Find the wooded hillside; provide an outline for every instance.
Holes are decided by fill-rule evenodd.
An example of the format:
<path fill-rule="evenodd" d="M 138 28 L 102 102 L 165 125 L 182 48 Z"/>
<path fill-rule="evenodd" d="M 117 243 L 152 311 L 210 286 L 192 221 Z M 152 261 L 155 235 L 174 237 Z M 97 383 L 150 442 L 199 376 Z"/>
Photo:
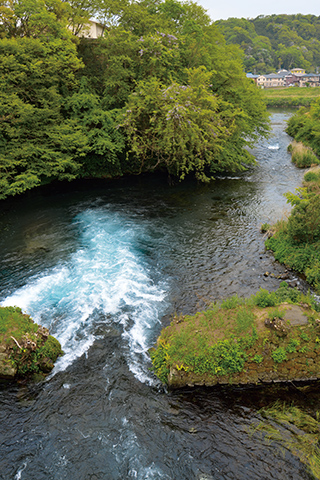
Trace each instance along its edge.
<path fill-rule="evenodd" d="M 308 72 L 315 71 L 320 65 L 320 17 L 313 15 L 283 15 L 258 16 L 256 19 L 232 18 L 217 21 L 216 24 L 225 37 L 227 44 L 239 45 L 244 53 L 244 64 L 247 72 L 255 72 L 260 74 L 273 72 L 282 69 L 303 68 Z"/>

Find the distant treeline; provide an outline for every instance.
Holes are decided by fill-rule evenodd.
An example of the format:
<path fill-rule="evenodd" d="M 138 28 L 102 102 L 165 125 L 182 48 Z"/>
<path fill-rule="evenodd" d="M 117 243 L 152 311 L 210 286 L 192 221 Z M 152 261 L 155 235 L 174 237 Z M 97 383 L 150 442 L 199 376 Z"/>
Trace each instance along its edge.
<path fill-rule="evenodd" d="M 258 16 L 256 19 L 232 18 L 217 21 L 216 24 L 225 37 L 227 44 L 235 44 L 240 46 L 244 53 L 244 64 L 247 72 L 268 73 L 283 69 L 289 70 L 295 67 L 300 67 L 308 71 L 315 71 L 320 65 L 320 16 L 299 14 L 295 15 L 283 15 Z"/>

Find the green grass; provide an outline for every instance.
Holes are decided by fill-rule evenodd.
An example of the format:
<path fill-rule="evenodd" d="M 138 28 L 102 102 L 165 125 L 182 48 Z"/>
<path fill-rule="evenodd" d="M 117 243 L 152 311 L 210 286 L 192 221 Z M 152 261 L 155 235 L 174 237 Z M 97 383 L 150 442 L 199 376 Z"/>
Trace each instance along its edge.
<path fill-rule="evenodd" d="M 295 87 L 286 87 L 284 88 L 272 88 L 263 90 L 264 95 L 267 106 L 309 106 L 311 102 L 320 96 L 320 87 L 305 88 Z"/>
<path fill-rule="evenodd" d="M 23 376 L 35 373 L 44 372 L 46 373 L 53 368 L 53 364 L 59 356 L 63 354 L 60 343 L 53 337 L 49 335 L 46 339 L 38 332 L 39 326 L 35 323 L 29 315 L 23 314 L 20 308 L 16 307 L 0 307 L 0 344 L 4 345 L 9 356 L 12 362 L 16 367 L 18 376 Z M 35 348 L 28 348 L 26 341 L 34 342 Z"/>
<path fill-rule="evenodd" d="M 288 151 L 291 152 L 292 158 L 292 162 L 299 168 L 305 168 L 318 165 L 319 164 L 319 160 L 310 147 L 306 147 L 302 142 L 297 142 L 294 140 L 288 147 Z"/>
<path fill-rule="evenodd" d="M 251 363 L 260 364 L 267 355 L 274 363 L 274 368 L 279 368 L 279 364 L 286 362 L 288 354 L 298 354 L 297 347 L 307 337 L 311 351 L 318 350 L 319 344 L 317 325 L 309 309 L 309 314 L 311 319 L 308 328 L 308 335 L 298 328 L 288 329 L 288 337 L 280 338 L 274 330 L 265 327 L 264 320 L 269 316 L 282 318 L 289 304 L 296 303 L 303 303 L 319 309 L 312 295 L 304 295 L 296 289 L 289 288 L 287 282 L 282 282 L 278 290 L 271 293 L 264 289 L 247 299 L 242 299 L 235 297 L 224 301 L 219 305 L 215 304 L 213 310 L 209 309 L 192 316 L 175 317 L 170 326 L 162 330 L 156 346 L 149 351 L 153 366 L 153 370 L 163 383 L 167 383 L 171 367 L 188 375 L 205 375 L 223 377 L 239 374 L 243 371 L 247 362 Z M 280 305 L 286 301 L 286 306 Z"/>
<path fill-rule="evenodd" d="M 0 343 L 12 336 L 14 336 L 18 342 L 20 341 L 22 336 L 27 332 L 34 333 L 37 331 L 38 327 L 33 321 L 30 316 L 22 314 L 21 308 L 15 307 L 0 307 Z"/>

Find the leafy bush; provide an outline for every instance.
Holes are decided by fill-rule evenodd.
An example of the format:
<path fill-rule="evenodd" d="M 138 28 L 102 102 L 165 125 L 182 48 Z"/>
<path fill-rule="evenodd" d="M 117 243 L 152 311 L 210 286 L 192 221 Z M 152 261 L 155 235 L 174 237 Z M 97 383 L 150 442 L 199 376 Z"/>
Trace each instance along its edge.
<path fill-rule="evenodd" d="M 275 306 L 277 302 L 276 294 L 274 292 L 270 293 L 266 289 L 260 288 L 259 292 L 253 297 L 254 303 L 258 306 L 264 308 L 264 307 Z"/>

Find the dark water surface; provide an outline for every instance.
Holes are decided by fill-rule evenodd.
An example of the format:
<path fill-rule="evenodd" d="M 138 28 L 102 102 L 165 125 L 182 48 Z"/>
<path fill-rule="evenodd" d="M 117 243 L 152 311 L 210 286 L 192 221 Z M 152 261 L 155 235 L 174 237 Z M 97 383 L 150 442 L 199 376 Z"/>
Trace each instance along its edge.
<path fill-rule="evenodd" d="M 292 165 L 286 147 L 291 139 L 283 132 L 288 113 L 274 113 L 272 119 L 274 136 L 258 145 L 254 151 L 260 165 L 239 176 L 218 179 L 209 186 L 186 184 L 170 187 L 159 179 L 137 178 L 70 192 L 40 193 L 3 203 L 0 218 L 0 301 L 2 305 L 18 305 L 33 316 L 36 321 L 48 327 L 62 344 L 65 353 L 46 382 L 36 385 L 0 386 L 0 478 L 4 480 L 89 480 L 164 479 L 168 480 L 269 479 L 309 479 L 306 469 L 294 456 L 256 435 L 249 435 L 248 430 L 260 418 L 257 410 L 269 400 L 260 389 L 204 389 L 167 393 L 149 371 L 148 348 L 153 345 L 162 327 L 174 312 L 193 313 L 213 300 L 237 293 L 244 296 L 256 292 L 260 286 L 276 289 L 280 281 L 263 275 L 266 271 L 280 273 L 285 269 L 274 263 L 272 256 L 264 252 L 263 237 L 259 232 L 260 223 L 277 221 L 288 209 L 283 193 L 300 185 L 303 173 Z M 290 398 L 297 394 L 289 388 L 280 394 Z"/>

